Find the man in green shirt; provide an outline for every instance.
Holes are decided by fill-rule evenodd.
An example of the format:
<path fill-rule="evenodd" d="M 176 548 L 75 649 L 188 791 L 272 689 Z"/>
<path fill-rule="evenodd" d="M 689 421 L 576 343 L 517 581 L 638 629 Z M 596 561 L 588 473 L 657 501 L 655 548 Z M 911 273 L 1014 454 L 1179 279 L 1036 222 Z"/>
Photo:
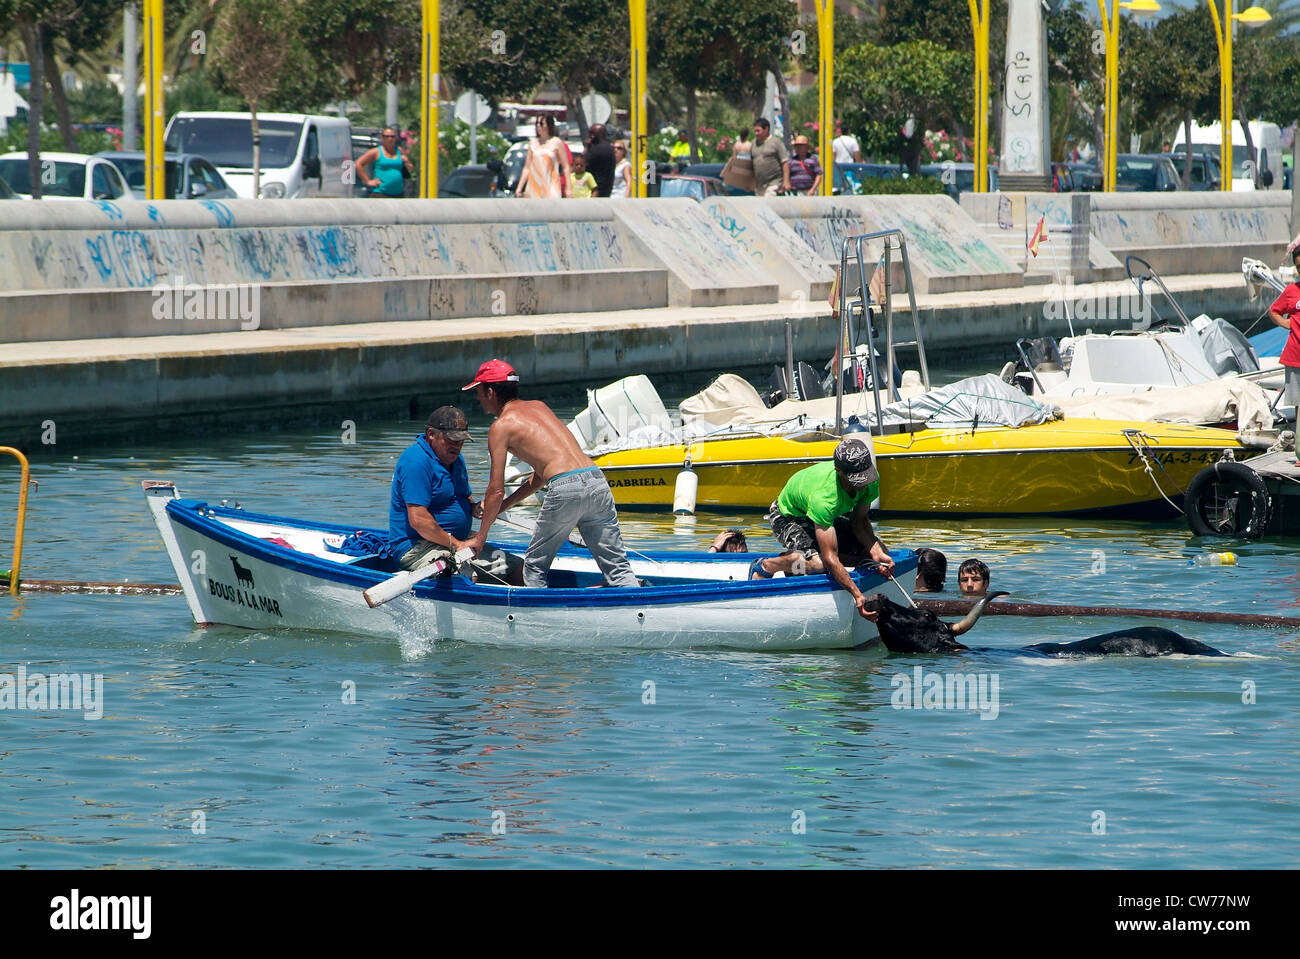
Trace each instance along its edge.
<path fill-rule="evenodd" d="M 860 614 L 874 622 L 876 614 L 863 608 L 866 600 L 845 567 L 876 560 L 883 575 L 891 578 L 894 562 L 872 528 L 869 516 L 870 505 L 879 494 L 879 478 L 869 447 L 862 439 L 848 438 L 837 445 L 832 460 L 803 469 L 790 478 L 767 516 L 775 537 L 790 551 L 781 556 L 757 560 L 751 569 L 751 578 L 770 578 L 776 571 L 791 574 L 829 572 L 852 596 Z"/>

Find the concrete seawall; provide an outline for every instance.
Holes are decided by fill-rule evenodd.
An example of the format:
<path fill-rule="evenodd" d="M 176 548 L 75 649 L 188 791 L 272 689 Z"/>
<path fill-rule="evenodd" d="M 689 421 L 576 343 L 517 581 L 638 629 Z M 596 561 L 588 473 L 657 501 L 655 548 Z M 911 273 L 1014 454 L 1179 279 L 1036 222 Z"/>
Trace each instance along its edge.
<path fill-rule="evenodd" d="M 478 364 L 492 355 L 506 358 L 520 370 L 529 393 L 545 396 L 548 386 L 573 383 L 590 389 L 631 373 L 657 375 L 700 374 L 784 362 L 784 323 L 792 323 L 796 356 L 821 367 L 834 350 L 835 326 L 828 313 L 799 299 L 752 307 L 666 308 L 626 311 L 357 324 L 170 336 L 11 344 L 0 350 L 0 442 L 39 449 L 48 424 L 55 424 L 61 449 L 122 440 L 124 435 L 152 435 L 219 426 L 242 429 L 285 421 L 318 420 L 322 404 L 369 403 L 400 411 L 416 407 L 416 397 L 436 396 L 451 402 Z M 1066 335 L 1070 329 L 1051 288 L 1039 287 L 918 297 L 918 310 L 930 357 L 988 355 L 990 371 L 1012 356 L 1013 340 L 1026 335 Z M 1169 286 L 1186 309 L 1249 323 L 1261 308 L 1248 302 L 1239 275 L 1169 279 Z M 1075 286 L 1071 296 L 1112 304 L 1132 289 L 1126 282 Z M 1128 316 L 1098 316 L 1074 324 L 1078 332 L 1129 327 Z M 894 315 L 899 339 L 910 339 L 910 315 L 902 308 Z M 915 366 L 915 355 L 899 353 L 905 366 Z"/>
<path fill-rule="evenodd" d="M 1190 271 L 1224 260 L 1217 275 L 1167 275 L 1185 310 L 1248 323 L 1263 307 L 1248 303 L 1235 260 L 1241 248 L 1280 253 L 1289 235 L 1280 194 L 1192 198 L 1022 195 L 956 205 L 946 197 L 885 197 L 611 201 L 169 201 L 157 203 L 5 203 L 0 210 L 0 442 L 38 445 L 46 422 L 58 423 L 59 443 L 97 442 L 136 425 L 155 431 L 201 424 L 271 422 L 320 404 L 369 398 L 401 406 L 464 380 L 483 358 L 497 354 L 514 362 L 531 385 L 598 384 L 632 373 L 710 372 L 782 361 L 786 320 L 793 326 L 797 356 L 823 364 L 836 336 L 824 303 L 838 246 L 849 234 L 899 225 L 906 235 L 928 349 L 1008 357 L 1017 336 L 1068 333 L 1058 288 L 1042 286 L 1042 265 L 1015 259 L 1016 244 L 999 235 L 1002 199 L 1022 216 L 1063 207 L 1069 264 L 1102 249 L 1110 260 L 1089 275 L 1113 275 L 1115 260 L 1097 233 Z M 1129 327 L 1131 317 L 1108 306 L 1132 292 L 1127 283 L 1087 284 L 1072 266 L 1073 297 L 1093 308 L 1074 311 L 1077 330 Z M 910 318 L 899 301 L 895 312 L 902 338 L 910 339 Z M 244 317 L 255 293 L 256 317 Z M 1218 230 L 1232 254 L 1212 240 Z"/>

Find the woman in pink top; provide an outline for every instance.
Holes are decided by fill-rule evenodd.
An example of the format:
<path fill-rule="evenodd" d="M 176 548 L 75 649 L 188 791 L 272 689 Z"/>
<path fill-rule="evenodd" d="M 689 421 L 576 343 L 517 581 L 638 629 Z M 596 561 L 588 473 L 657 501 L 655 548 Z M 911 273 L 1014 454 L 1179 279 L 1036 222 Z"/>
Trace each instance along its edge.
<path fill-rule="evenodd" d="M 563 198 L 567 192 L 565 186 L 569 179 L 569 166 L 565 144 L 555 136 L 555 125 L 553 117 L 545 116 L 536 120 L 537 137 L 530 141 L 526 161 L 516 189 L 516 196 L 526 195 L 531 198 L 552 199 Z"/>
<path fill-rule="evenodd" d="M 1285 370 L 1284 401 L 1285 405 L 1296 405 L 1300 400 L 1300 323 L 1296 323 L 1296 316 L 1300 311 L 1300 284 L 1292 281 L 1270 307 L 1269 314 L 1274 323 L 1290 331 L 1279 361 Z M 1300 236 L 1291 245 L 1288 250 L 1300 279 Z"/>

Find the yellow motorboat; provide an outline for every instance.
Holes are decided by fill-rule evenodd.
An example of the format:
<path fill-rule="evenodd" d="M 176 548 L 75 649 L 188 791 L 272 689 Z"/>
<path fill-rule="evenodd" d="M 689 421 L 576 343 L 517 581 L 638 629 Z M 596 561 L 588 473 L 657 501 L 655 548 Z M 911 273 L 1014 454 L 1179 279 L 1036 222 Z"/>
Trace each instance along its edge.
<path fill-rule="evenodd" d="M 882 513 L 949 513 L 1009 515 L 1104 513 L 1151 516 L 1175 514 L 1166 498 L 1176 501 L 1196 473 L 1231 449 L 1238 460 L 1259 451 L 1245 448 L 1232 431 L 1174 424 L 1080 418 L 1018 427 L 977 427 L 973 429 L 926 429 L 872 436 L 880 473 Z M 620 507 L 671 508 L 678 475 L 688 461 L 697 478 L 696 505 L 700 508 L 767 510 L 793 472 L 831 458 L 837 437 L 806 435 L 796 438 L 773 436 L 702 439 L 686 444 L 619 450 L 596 456 Z"/>
<path fill-rule="evenodd" d="M 880 474 L 880 511 L 890 513 L 949 513 L 991 515 L 1120 514 L 1146 516 L 1173 515 L 1184 489 L 1200 470 L 1226 454 L 1240 460 L 1260 451 L 1258 443 L 1249 449 L 1235 432 L 1209 427 L 1157 422 L 1062 417 L 1061 411 L 990 374 L 931 390 L 904 238 L 899 230 L 847 237 L 833 297 L 843 326 L 834 361 L 835 396 L 787 399 L 771 406 L 742 378 L 725 373 L 701 393 L 682 402 L 674 419 L 644 375 L 629 377 L 589 394 L 589 405 L 569 426 L 608 479 L 619 507 L 672 508 L 677 493 L 690 501 L 684 508 L 767 509 L 796 470 L 830 459 L 841 436 L 856 431 L 873 444 Z M 890 291 L 899 279 L 909 294 L 914 340 L 905 344 L 894 340 Z M 797 382 L 816 378 L 811 369 L 797 378 L 788 333 L 784 393 L 800 392 Z M 916 348 L 920 371 L 902 374 L 895 354 L 899 345 Z M 854 322 L 865 337 L 852 351 Z M 883 354 L 876 349 L 879 319 L 883 327 Z M 900 257 L 901 277 L 890 265 L 895 253 Z"/>

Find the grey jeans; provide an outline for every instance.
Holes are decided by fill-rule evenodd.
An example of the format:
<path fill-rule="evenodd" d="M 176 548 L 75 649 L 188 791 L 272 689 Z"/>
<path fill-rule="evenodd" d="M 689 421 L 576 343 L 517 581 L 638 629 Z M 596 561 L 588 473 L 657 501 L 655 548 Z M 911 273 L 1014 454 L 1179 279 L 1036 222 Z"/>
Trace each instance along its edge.
<path fill-rule="evenodd" d="M 554 476 L 546 485 L 544 501 L 524 561 L 523 579 L 527 587 L 546 588 L 549 569 L 557 553 L 573 528 L 577 528 L 610 586 L 640 586 L 629 564 L 621 537 L 614 500 L 606 479 L 597 467 Z"/>

